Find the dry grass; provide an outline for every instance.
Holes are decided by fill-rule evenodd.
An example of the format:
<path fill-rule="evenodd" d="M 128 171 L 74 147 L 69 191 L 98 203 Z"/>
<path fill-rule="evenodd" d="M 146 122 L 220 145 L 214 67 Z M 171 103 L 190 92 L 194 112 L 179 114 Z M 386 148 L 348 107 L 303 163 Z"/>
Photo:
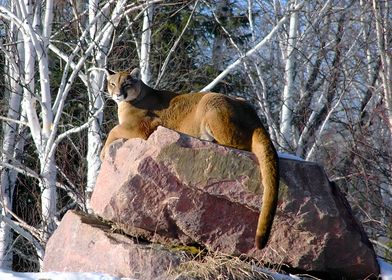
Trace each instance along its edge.
<path fill-rule="evenodd" d="M 255 262 L 251 261 L 244 261 L 237 257 L 233 257 L 224 255 L 218 255 L 207 255 L 202 258 L 198 257 L 190 261 L 180 264 L 180 266 L 171 272 L 173 279 L 180 280 L 221 280 L 270 280 L 275 278 L 270 275 L 274 272 L 269 273 L 265 270 L 257 266 Z"/>

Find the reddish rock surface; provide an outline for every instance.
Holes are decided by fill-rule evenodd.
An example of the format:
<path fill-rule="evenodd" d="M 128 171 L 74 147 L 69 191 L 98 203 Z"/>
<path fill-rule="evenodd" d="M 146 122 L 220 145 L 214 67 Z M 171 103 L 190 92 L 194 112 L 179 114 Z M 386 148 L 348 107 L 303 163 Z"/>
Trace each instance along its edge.
<path fill-rule="evenodd" d="M 250 153 L 232 149 L 186 136 L 164 128 L 160 127 L 148 140 L 132 139 L 126 142 L 118 140 L 110 149 L 110 155 L 103 163 L 91 201 L 94 212 L 106 220 L 113 221 L 129 234 L 143 236 L 153 241 L 168 243 L 199 243 L 211 250 L 237 255 L 245 254 L 271 264 L 284 264 L 298 269 L 328 274 L 332 277 L 345 277 L 349 279 L 362 279 L 371 275 L 378 275 L 379 270 L 373 249 L 362 228 L 355 220 L 346 200 L 337 187 L 329 182 L 322 167 L 314 163 L 280 158 L 280 168 L 281 178 L 279 204 L 269 243 L 265 250 L 256 250 L 253 245 L 261 195 L 259 170 L 254 156 Z"/>
<path fill-rule="evenodd" d="M 167 279 L 167 272 L 175 267 L 186 258 L 178 253 L 171 252 L 158 245 L 138 243 L 133 239 L 112 232 L 110 227 L 90 215 L 83 214 L 69 210 L 62 220 L 60 225 L 48 242 L 46 249 L 44 260 L 44 271 L 72 272 L 100 272 L 121 277 L 129 277 L 139 279 Z"/>

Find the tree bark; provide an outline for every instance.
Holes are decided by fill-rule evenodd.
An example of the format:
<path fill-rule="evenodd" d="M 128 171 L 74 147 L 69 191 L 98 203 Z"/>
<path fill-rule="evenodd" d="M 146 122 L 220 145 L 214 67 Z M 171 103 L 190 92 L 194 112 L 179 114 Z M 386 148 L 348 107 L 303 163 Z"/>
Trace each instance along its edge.
<path fill-rule="evenodd" d="M 298 24 L 298 11 L 294 9 L 290 15 L 289 32 L 287 43 L 286 55 L 285 72 L 285 84 L 283 92 L 281 116 L 280 137 L 280 143 L 283 149 L 287 151 L 292 151 L 294 147 L 293 145 L 294 141 L 293 130 L 293 121 L 294 99 L 294 72 L 295 54 L 297 38 Z M 293 0 L 295 1 L 290 6 L 295 7 L 297 1 Z"/>
<path fill-rule="evenodd" d="M 389 45 L 391 42 L 391 38 L 389 38 L 392 26 L 390 22 L 390 8 L 388 5 L 388 1 L 385 2 L 373 0 L 373 7 L 377 38 L 378 50 L 380 55 L 381 61 L 381 70 L 380 74 L 382 82 L 384 95 L 385 104 L 387 109 L 389 125 L 389 128 L 392 134 L 392 58 L 391 49 L 388 50 Z"/>
<path fill-rule="evenodd" d="M 18 81 L 18 77 L 21 75 L 19 69 L 14 69 L 10 61 L 6 62 L 5 72 L 6 72 L 5 78 L 10 86 L 8 96 L 9 104 L 7 118 L 14 120 L 19 120 L 21 111 L 21 103 L 22 89 Z M 0 207 L 2 216 L 11 217 L 7 212 L 7 209 L 12 209 L 13 205 L 13 196 L 17 174 L 14 170 L 6 168 L 1 168 L 1 194 L 2 202 Z M 2 220 L 0 224 L 0 269 L 12 269 L 12 262 L 13 258 L 12 249 L 12 242 L 13 238 L 10 226 Z M 15 156 L 16 144 L 16 138 L 19 125 L 16 123 L 11 121 L 9 122 L 4 122 L 3 129 L 2 162 L 10 163 Z M 10 30 L 10 35 L 14 36 L 17 31 L 12 23 Z M 17 53 L 10 48 L 10 53 L 16 54 Z M 16 56 L 8 58 L 16 61 Z"/>
<path fill-rule="evenodd" d="M 91 211 L 90 206 L 90 197 L 95 185 L 96 178 L 100 168 L 101 162 L 99 156 L 102 147 L 101 132 L 103 117 L 102 107 L 104 106 L 104 101 L 102 92 L 105 84 L 105 80 L 104 71 L 99 71 L 98 68 L 102 69 L 106 67 L 108 54 L 110 50 L 110 46 L 115 27 L 118 25 L 122 17 L 121 13 L 122 9 L 125 4 L 125 0 L 117 1 L 117 3 L 111 17 L 113 23 L 103 32 L 102 36 L 97 37 L 92 33 L 89 35 L 95 40 L 94 45 L 96 46 L 93 52 L 94 65 L 97 69 L 91 71 L 88 77 L 89 107 L 89 114 L 94 117 L 93 121 L 89 123 L 88 131 L 87 170 L 86 204 L 87 211 Z M 104 27 L 103 24 L 103 20 L 98 20 L 97 23 L 98 30 L 102 31 Z M 97 16 L 101 17 L 96 9 L 94 18 L 92 12 L 90 14 L 90 20 L 93 21 Z M 89 6 L 97 5 L 97 0 L 90 0 Z M 95 29 L 90 29 L 90 32 L 95 32 Z"/>
<path fill-rule="evenodd" d="M 144 12 L 143 24 L 142 28 L 141 47 L 140 55 L 141 55 L 140 59 L 141 79 L 144 83 L 148 85 L 151 79 L 150 58 L 150 52 L 152 37 L 151 39 L 152 33 L 152 22 L 154 10 L 154 6 L 147 1 L 146 4 L 147 6 Z"/>

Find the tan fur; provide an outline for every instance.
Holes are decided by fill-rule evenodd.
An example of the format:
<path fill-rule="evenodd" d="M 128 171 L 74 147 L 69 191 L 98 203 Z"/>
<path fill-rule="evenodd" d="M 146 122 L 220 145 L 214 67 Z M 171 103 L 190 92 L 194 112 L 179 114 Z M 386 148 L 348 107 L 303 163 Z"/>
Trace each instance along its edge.
<path fill-rule="evenodd" d="M 132 73 L 121 72 L 108 76 L 108 93 L 118 102 L 118 110 L 119 124 L 111 130 L 101 154 L 102 160 L 108 147 L 114 140 L 121 138 L 129 139 L 137 137 L 145 139 L 160 125 L 204 140 L 215 141 L 219 144 L 235 148 L 253 152 L 259 161 L 262 179 L 264 188 L 261 211 L 257 227 L 255 245 L 260 249 L 266 247 L 277 205 L 279 181 L 277 154 L 269 137 L 257 115 L 250 105 L 243 100 L 229 97 L 221 94 L 209 92 L 205 93 L 177 94 L 170 92 L 155 90 L 147 86 L 138 79 L 136 68 Z M 131 77 L 137 82 L 127 87 L 122 86 L 125 80 Z M 122 93 L 126 92 L 126 99 L 117 98 Z"/>

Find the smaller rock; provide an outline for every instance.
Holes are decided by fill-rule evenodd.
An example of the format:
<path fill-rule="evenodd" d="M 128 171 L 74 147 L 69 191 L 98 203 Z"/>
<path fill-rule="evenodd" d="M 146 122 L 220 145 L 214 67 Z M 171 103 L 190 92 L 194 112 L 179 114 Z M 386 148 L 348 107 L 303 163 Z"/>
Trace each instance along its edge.
<path fill-rule="evenodd" d="M 183 260 L 187 260 L 186 256 L 177 252 L 172 252 L 159 245 L 153 244 L 144 244 L 121 234 L 113 233 L 111 228 L 99 220 L 92 216 L 73 211 L 68 211 L 62 220 L 61 224 L 50 239 L 47 245 L 44 260 L 44 271 L 73 272 L 100 272 L 120 277 L 127 277 L 141 279 L 166 279 L 168 271 L 178 266 Z"/>

